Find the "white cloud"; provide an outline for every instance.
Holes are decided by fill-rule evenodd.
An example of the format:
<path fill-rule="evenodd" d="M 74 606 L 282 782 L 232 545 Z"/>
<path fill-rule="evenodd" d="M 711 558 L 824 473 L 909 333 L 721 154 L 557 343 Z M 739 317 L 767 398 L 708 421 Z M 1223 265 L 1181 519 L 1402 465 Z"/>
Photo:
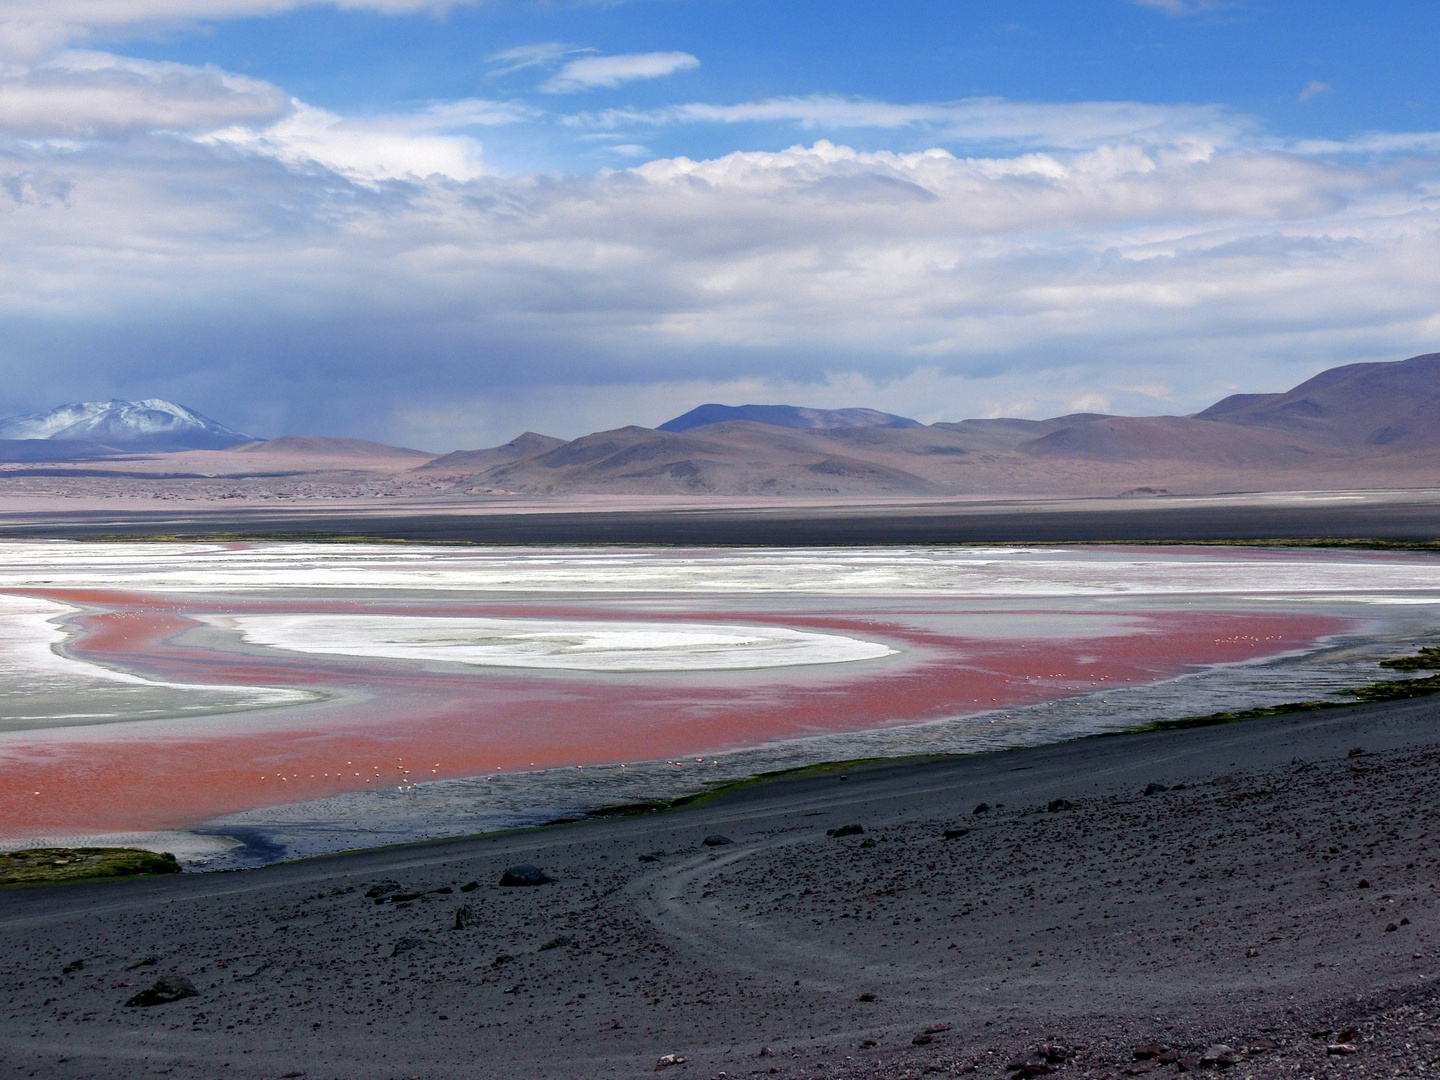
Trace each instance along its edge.
<path fill-rule="evenodd" d="M 1238 0 L 1131 0 L 1137 5 L 1155 10 L 1174 17 L 1182 17 L 1206 14 L 1237 6 Z"/>
<path fill-rule="evenodd" d="M 940 103 L 898 104 L 867 99 L 816 95 L 768 99 L 729 105 L 693 103 L 650 110 L 618 109 L 572 115 L 564 120 L 573 126 L 614 129 L 687 123 L 733 123 L 790 122 L 808 130 L 915 129 L 946 140 L 1079 149 L 1115 139 L 1154 144 L 1214 145 L 1229 143 L 1253 128 L 1253 121 L 1215 106 L 1163 105 L 1129 102 L 1030 103 L 987 97 Z"/>
<path fill-rule="evenodd" d="M 1333 88 L 1330 84 L 1316 80 L 1312 80 L 1306 84 L 1298 94 L 1298 100 L 1302 102 L 1308 101 L 1316 97 L 1332 92 Z"/>
<path fill-rule="evenodd" d="M 501 104 L 480 101 L 448 104 L 445 108 L 414 114 L 348 120 L 328 111 L 298 103 L 291 115 L 261 131 L 242 125 L 209 133 L 202 141 L 235 147 L 299 166 L 318 165 L 361 181 L 436 177 L 461 181 L 472 180 L 486 173 L 481 144 L 473 138 L 446 129 L 511 121 Z"/>
<path fill-rule="evenodd" d="M 197 132 L 227 125 L 263 125 L 275 122 L 291 111 L 288 97 L 274 85 L 229 74 L 216 68 L 130 60 L 103 53 L 68 52 L 39 67 L 0 69 L 0 132 L 26 137 L 55 138 L 110 137 L 148 131 Z"/>
<path fill-rule="evenodd" d="M 329 6 L 344 10 L 369 10 L 393 15 L 419 13 L 443 14 L 447 10 L 479 0 L 0 0 L 0 55 L 34 60 L 70 42 L 82 41 L 96 34 L 112 34 L 156 27 L 191 24 L 237 18 L 271 16 L 306 7 Z"/>
<path fill-rule="evenodd" d="M 699 66 L 699 60 L 691 54 L 680 52 L 652 52 L 606 56 L 588 56 L 569 61 L 551 78 L 542 85 L 541 89 L 550 93 L 563 93 L 595 88 L 612 88 L 630 81 L 668 76 L 679 71 L 693 69 Z"/>
<path fill-rule="evenodd" d="M 459 443 L 501 442 L 525 426 L 565 434 L 635 420 L 657 422 L 726 386 L 818 405 L 868 404 L 929 420 L 999 411 L 1062 412 L 1087 395 L 1146 412 L 1163 386 L 1169 408 L 1188 412 L 1232 388 L 1279 389 L 1335 361 L 1397 357 L 1435 348 L 1440 287 L 1440 192 L 1437 135 L 1376 133 L 1347 144 L 1290 146 L 1259 136 L 1225 112 L 1103 102 L 1070 106 L 993 102 L 875 107 L 877 121 L 971 131 L 996 143 L 984 153 L 861 151 L 832 141 L 697 160 L 676 157 L 586 176 L 488 176 L 476 131 L 533 119 L 523 108 L 482 100 L 441 103 L 399 116 L 339 117 L 222 72 L 70 53 L 9 78 L 19 87 L 49 86 L 70 111 L 0 106 L 18 138 L 0 139 L 0 354 L 8 412 L 101 396 L 176 396 L 247 430 L 314 430 L 428 444 L 443 428 Z"/>
<path fill-rule="evenodd" d="M 495 53 L 487 59 L 496 66 L 491 76 L 499 76 L 534 67 L 545 67 L 558 63 L 567 56 L 596 50 L 572 47 L 559 42 L 549 42 L 516 47 Z"/>

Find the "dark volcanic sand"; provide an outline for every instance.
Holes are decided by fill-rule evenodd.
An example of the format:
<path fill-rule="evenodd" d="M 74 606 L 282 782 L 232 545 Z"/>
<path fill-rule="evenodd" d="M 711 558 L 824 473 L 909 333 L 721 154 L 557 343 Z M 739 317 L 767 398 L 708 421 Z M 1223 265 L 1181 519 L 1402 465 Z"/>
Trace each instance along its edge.
<path fill-rule="evenodd" d="M 1440 704 L 1424 700 L 1170 733 L 1116 737 L 970 758 L 874 766 L 755 785 L 678 812 L 318 859 L 240 873 L 11 890 L 0 895 L 0 1077 L 594 1077 L 651 1075 L 663 1054 L 684 1056 L 670 1076 L 921 1076 L 923 1071 L 1003 1076 L 1014 1057 L 1046 1041 L 1075 1051 L 1061 1075 L 1117 1075 L 1135 1047 L 1155 1040 L 1192 1057 L 1219 1041 L 1238 1052 L 1233 1076 L 1422 1073 L 1440 1054 L 1436 888 L 1440 875 Z M 199 995 L 168 1004 L 127 1008 L 121 1003 L 167 974 L 188 977 Z M 406 904 L 377 906 L 365 891 L 388 878 L 406 890 L 457 888 Z M 559 880 L 536 888 L 497 888 L 503 868 L 534 862 Z M 1330 1056 L 1319 1032 L 1352 1028 L 1355 1054 Z M 825 829 L 860 823 L 864 834 L 831 839 Z M 452 930 L 462 904 L 474 910 L 473 925 Z M 1152 780 L 1185 789 L 1143 796 Z M 719 832 L 735 843 L 707 848 L 700 841 Z M 1069 799 L 1074 809 L 1047 812 L 1052 799 Z M 917 1044 L 925 1027 L 951 1025 Z"/>
<path fill-rule="evenodd" d="M 275 538 L 323 536 L 498 544 L 556 543 L 793 546 L 947 543 L 1029 543 L 1364 538 L 1401 542 L 1431 541 L 1440 529 L 1440 498 L 1434 490 L 1293 495 L 1260 493 L 1220 496 L 1120 499 L 941 501 L 875 505 L 718 507 L 606 510 L 561 509 L 517 512 L 498 502 L 480 508 L 458 505 L 437 514 L 415 507 L 404 513 L 308 504 L 290 510 L 267 506 L 241 511 L 188 504 L 176 510 L 9 511 L 0 514 L 0 538 L 205 537 L 221 534 Z"/>

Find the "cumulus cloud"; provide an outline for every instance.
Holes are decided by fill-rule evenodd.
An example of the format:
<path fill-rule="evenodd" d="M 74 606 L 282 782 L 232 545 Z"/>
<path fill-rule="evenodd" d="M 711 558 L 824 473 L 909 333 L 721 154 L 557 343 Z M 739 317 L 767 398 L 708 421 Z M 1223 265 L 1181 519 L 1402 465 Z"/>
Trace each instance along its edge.
<path fill-rule="evenodd" d="M 415 113 L 348 119 L 328 111 L 296 102 L 291 114 L 262 129 L 249 125 L 236 125 L 206 134 L 200 141 L 216 145 L 225 145 L 301 166 L 318 165 L 361 181 L 436 177 L 465 182 L 487 173 L 481 143 L 462 129 L 514 123 L 530 116 L 522 107 L 507 103 L 472 99 L 439 104 Z"/>
<path fill-rule="evenodd" d="M 229 125 L 260 125 L 273 123 L 286 115 L 291 107 L 288 96 L 271 84 L 236 76 L 214 68 L 130 60 L 103 53 L 68 52 L 39 67 L 0 69 L 0 132 L 18 136 L 48 138 L 83 138 L 110 137 L 146 131 L 202 132 Z"/>
<path fill-rule="evenodd" d="M 697 68 L 700 60 L 686 52 L 650 52 L 604 56 L 587 56 L 568 61 L 557 73 L 543 84 L 541 89 L 549 93 L 565 93 L 596 88 L 612 88 L 630 81 L 668 76 L 679 71 Z"/>
<path fill-rule="evenodd" d="M 653 124 L 770 118 L 813 128 L 850 126 L 964 140 L 971 150 L 867 151 L 822 138 L 781 150 L 653 160 L 589 175 L 499 176 L 487 171 L 480 134 L 538 118 L 528 107 L 480 99 L 436 103 L 406 113 L 348 118 L 292 100 L 276 87 L 216 70 L 71 51 L 0 72 L 0 361 L 7 371 L 0 412 L 24 412 L 79 398 L 166 396 L 185 401 L 242 429 L 360 435 L 439 448 L 504 441 L 526 426 L 566 434 L 633 421 L 654 423 L 724 393 L 828 406 L 867 404 L 929 420 L 988 414 L 1063 412 L 1090 394 L 1118 409 L 1197 408 L 1235 387 L 1276 390 L 1337 361 L 1399 357 L 1440 343 L 1440 133 L 1376 133 L 1345 141 L 1284 144 L 1223 110 L 1124 103 L 1031 104 L 985 99 L 911 105 L 836 98 L 777 99 L 735 106 L 683 106 L 649 115 Z M 605 128 L 599 114 L 575 122 Z"/>
<path fill-rule="evenodd" d="M 1434 163 L 1416 158 L 1404 169 L 1238 141 L 1197 155 L 1120 138 L 1087 149 L 958 157 L 948 151 L 866 152 L 822 140 L 782 151 L 666 159 L 591 176 L 456 178 L 463 161 L 424 181 L 425 165 L 361 160 L 324 145 L 325 133 L 355 123 L 298 110 L 267 133 L 268 145 L 222 140 L 133 141 L 60 150 L 16 145 L 0 153 L 0 317 L 17 410 L 78 396 L 172 395 L 261 433 L 308 429 L 444 446 L 504 441 L 525 426 L 567 434 L 630 421 L 657 422 L 715 386 L 754 386 L 811 404 L 871 404 L 930 420 L 994 412 L 1060 413 L 1089 393 L 1119 408 L 1154 409 L 1154 386 L 1167 386 L 1177 412 L 1201 406 L 1233 384 L 1277 389 L 1336 361 L 1406 356 L 1440 339 L 1440 216 Z M 356 183 L 367 174 L 409 176 L 405 184 Z M 430 120 L 390 120 L 407 139 Z M 39 195 L 60 180 L 63 198 Z"/>

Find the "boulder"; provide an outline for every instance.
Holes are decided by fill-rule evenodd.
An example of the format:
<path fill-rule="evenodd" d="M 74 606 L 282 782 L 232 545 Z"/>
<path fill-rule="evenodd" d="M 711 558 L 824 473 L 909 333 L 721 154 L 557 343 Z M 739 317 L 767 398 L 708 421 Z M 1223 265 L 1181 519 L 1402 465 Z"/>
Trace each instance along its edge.
<path fill-rule="evenodd" d="M 159 978 L 150 987 L 135 994 L 124 1003 L 126 1007 L 150 1007 L 169 1003 L 198 995 L 199 991 L 190 981 L 182 976 L 171 975 Z"/>
<path fill-rule="evenodd" d="M 506 869 L 499 881 L 499 885 L 503 887 L 513 887 L 538 886 L 555 881 L 536 866 L 528 864 L 522 864 Z"/>
<path fill-rule="evenodd" d="M 702 842 L 704 846 L 713 847 L 728 845 L 735 843 L 731 838 L 718 834 L 714 834 L 704 838 Z"/>

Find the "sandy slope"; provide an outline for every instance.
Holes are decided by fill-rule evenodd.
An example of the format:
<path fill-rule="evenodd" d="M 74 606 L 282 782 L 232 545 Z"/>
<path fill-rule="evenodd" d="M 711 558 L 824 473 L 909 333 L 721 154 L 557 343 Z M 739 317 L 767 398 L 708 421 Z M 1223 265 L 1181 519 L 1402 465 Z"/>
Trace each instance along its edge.
<path fill-rule="evenodd" d="M 865 768 L 758 785 L 680 812 L 322 859 L 236 874 L 10 891 L 0 895 L 0 1060 L 12 1076 L 592 1077 L 649 1075 L 665 1053 L 688 1059 L 667 1071 L 698 1076 L 919 1076 L 922 1069 L 1000 1076 L 1014 1056 L 1044 1041 L 1065 1044 L 1068 1075 L 1114 1075 L 1133 1047 L 1156 1039 L 1190 1057 L 1221 1040 L 1239 1052 L 1238 1075 L 1400 1074 L 1440 1055 L 1433 981 L 1437 973 L 1437 704 L 1419 702 L 1156 735 L 1118 737 L 983 757 Z M 187 975 L 199 996 L 146 1009 L 121 1003 L 161 975 Z M 408 890 L 480 885 L 399 905 L 376 905 L 365 891 L 387 880 Z M 538 888 L 497 888 L 502 869 L 536 862 L 559 879 Z M 1355 1026 L 1354 1055 L 1328 1056 L 1314 1032 Z M 854 822 L 865 834 L 836 839 L 825 830 Z M 1185 788 L 1143 796 L 1152 780 Z M 452 929 L 463 905 L 475 915 L 468 928 Z M 706 848 L 711 833 L 735 842 Z M 1048 813 L 1057 797 L 1075 808 Z"/>

